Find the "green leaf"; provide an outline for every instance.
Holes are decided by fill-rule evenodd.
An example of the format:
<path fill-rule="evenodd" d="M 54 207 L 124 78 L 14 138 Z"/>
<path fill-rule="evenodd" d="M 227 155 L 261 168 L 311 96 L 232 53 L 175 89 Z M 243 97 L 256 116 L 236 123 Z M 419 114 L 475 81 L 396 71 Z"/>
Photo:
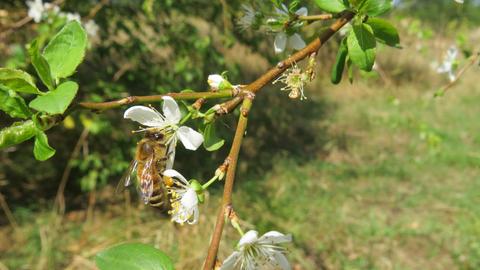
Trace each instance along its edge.
<path fill-rule="evenodd" d="M 78 90 L 78 84 L 71 81 L 67 81 L 58 86 L 56 90 L 51 91 L 46 94 L 42 96 L 38 96 L 33 100 L 29 104 L 30 107 L 38 111 L 45 112 L 52 114 L 63 114 L 70 104 L 74 98 Z"/>
<path fill-rule="evenodd" d="M 14 91 L 5 86 L 0 84 L 0 109 L 8 114 L 14 118 L 21 118 L 25 119 L 30 117 L 31 113 L 25 102 L 23 98 Z"/>
<path fill-rule="evenodd" d="M 50 67 L 52 77 L 55 80 L 59 78 L 65 78 L 73 74 L 78 66 L 82 61 L 84 57 L 87 44 L 87 36 L 80 23 L 74 20 L 66 24 L 53 38 L 47 45 L 44 50 L 43 55 L 47 61 Z"/>
<path fill-rule="evenodd" d="M 37 129 L 33 121 L 31 120 L 21 122 L 17 122 L 9 127 L 5 128 L 0 131 L 0 149 L 2 149 L 18 144 L 31 138 L 36 135 Z"/>
<path fill-rule="evenodd" d="M 29 93 L 34 94 L 44 94 L 36 86 L 31 75 L 21 70 L 5 68 L 0 68 L 0 83 L 13 90 L 17 92 Z"/>
<path fill-rule="evenodd" d="M 346 41 L 345 37 L 340 44 L 337 54 L 336 61 L 332 69 L 331 78 L 332 83 L 337 84 L 341 81 L 345 65 L 346 59 L 348 54 L 348 50 L 346 42 Z"/>
<path fill-rule="evenodd" d="M 172 261 L 167 255 L 151 246 L 138 243 L 125 243 L 127 244 L 122 244 L 112 247 L 97 254 L 95 259 L 97 267 L 101 270 L 172 270 L 174 269 Z"/>
<path fill-rule="evenodd" d="M 223 146 L 225 141 L 224 140 L 217 137 L 216 134 L 215 129 L 214 122 L 211 122 L 206 125 L 204 130 L 203 132 L 204 140 L 203 144 L 205 149 L 208 151 L 215 151 L 222 147 Z"/>
<path fill-rule="evenodd" d="M 400 39 L 399 35 L 395 27 L 387 21 L 383 19 L 377 18 L 369 18 L 367 22 L 366 23 L 371 26 L 372 29 L 375 37 L 381 42 L 387 45 L 394 47 L 399 47 Z"/>
<path fill-rule="evenodd" d="M 362 70 L 371 71 L 375 60 L 376 50 L 376 41 L 374 36 L 373 31 L 369 25 L 363 23 L 358 25 L 353 25 L 352 30 L 349 34 L 347 41 L 349 56 L 352 62 L 356 65 Z"/>
<path fill-rule="evenodd" d="M 327 12 L 336 13 L 343 11 L 348 8 L 348 2 L 341 0 L 315 0 L 315 2 L 319 8 Z"/>
<path fill-rule="evenodd" d="M 365 0 L 362 4 L 360 11 L 361 12 L 365 13 L 370 16 L 378 16 L 383 14 L 389 11 L 392 7 L 392 0 Z"/>
<path fill-rule="evenodd" d="M 33 153 L 34 151 L 34 156 L 37 160 L 44 161 L 50 158 L 54 155 L 56 151 L 48 144 L 48 138 L 46 134 L 42 131 L 37 129 L 37 132 L 35 137 L 34 148 Z"/>
<path fill-rule="evenodd" d="M 44 85 L 48 87 L 49 91 L 54 89 L 54 83 L 51 74 L 50 67 L 44 56 L 40 54 L 38 46 L 38 42 L 39 41 L 35 40 L 30 44 L 30 47 L 28 51 L 31 59 L 31 61 L 38 75 L 44 84 Z"/>

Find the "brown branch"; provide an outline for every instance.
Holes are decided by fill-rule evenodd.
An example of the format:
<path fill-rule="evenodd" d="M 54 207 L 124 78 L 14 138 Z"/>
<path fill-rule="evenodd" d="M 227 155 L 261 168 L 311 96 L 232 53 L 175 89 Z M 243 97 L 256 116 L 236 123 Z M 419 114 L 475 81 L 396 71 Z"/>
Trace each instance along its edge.
<path fill-rule="evenodd" d="M 300 20 L 312 22 L 315 21 L 325 20 L 329 20 L 334 18 L 333 14 L 320 14 L 318 15 L 302 16 L 298 16 L 299 21 Z"/>
<path fill-rule="evenodd" d="M 117 100 L 105 102 L 82 102 L 78 103 L 78 106 L 89 109 L 98 110 L 103 110 L 115 108 L 122 106 L 127 105 L 142 103 L 157 102 L 162 101 L 163 96 L 169 96 L 177 100 L 184 100 L 204 98 L 205 99 L 211 99 L 233 97 L 233 90 L 222 90 L 224 91 L 212 92 L 193 92 L 173 93 L 169 93 L 161 95 L 141 96 L 131 96 Z"/>
<path fill-rule="evenodd" d="M 295 63 L 317 52 L 320 47 L 341 28 L 355 16 L 355 12 L 345 11 L 342 16 L 303 49 L 279 63 L 256 80 L 243 88 L 242 93 L 227 102 L 220 104 L 217 114 L 228 113 L 235 109 L 243 99 L 243 103 L 239 120 L 230 152 L 228 156 L 229 164 L 226 177 L 221 208 L 218 214 L 214 230 L 204 265 L 203 270 L 211 270 L 215 265 L 226 216 L 232 208 L 232 194 L 236 167 L 241 144 L 243 138 L 247 123 L 248 112 L 252 104 L 252 100 L 255 93 L 260 91 L 266 85 L 272 81 Z"/>
<path fill-rule="evenodd" d="M 233 142 L 228 157 L 228 165 L 224 187 L 222 206 L 218 214 L 214 231 L 203 269 L 208 270 L 214 267 L 219 246 L 226 217 L 230 212 L 232 201 L 232 195 L 235 177 L 236 168 L 241 145 L 246 128 L 248 119 L 248 113 L 251 107 L 254 96 L 255 94 L 251 93 L 245 96 L 241 109 L 241 113 L 239 119 Z"/>

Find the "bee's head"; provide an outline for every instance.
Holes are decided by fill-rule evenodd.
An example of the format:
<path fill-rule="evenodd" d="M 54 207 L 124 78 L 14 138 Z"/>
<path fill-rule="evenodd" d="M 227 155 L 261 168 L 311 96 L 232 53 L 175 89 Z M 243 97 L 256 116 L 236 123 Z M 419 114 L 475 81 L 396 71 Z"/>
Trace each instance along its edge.
<path fill-rule="evenodd" d="M 153 140 L 163 140 L 164 136 L 164 134 L 162 133 L 151 131 L 147 131 L 145 135 L 145 137 Z"/>

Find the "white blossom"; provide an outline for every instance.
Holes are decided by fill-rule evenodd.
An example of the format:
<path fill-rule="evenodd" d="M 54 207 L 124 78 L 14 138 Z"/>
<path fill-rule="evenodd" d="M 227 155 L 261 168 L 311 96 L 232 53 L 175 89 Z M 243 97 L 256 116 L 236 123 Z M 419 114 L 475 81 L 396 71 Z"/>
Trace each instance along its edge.
<path fill-rule="evenodd" d="M 172 210 L 169 211 L 172 217 L 172 221 L 182 224 L 186 223 L 191 224 L 195 224 L 198 222 L 199 214 L 198 203 L 198 199 L 197 194 L 193 187 L 191 187 L 187 180 L 180 173 L 172 169 L 168 169 L 163 172 L 163 175 L 173 178 L 174 182 L 174 186 L 169 188 L 169 192 L 171 196 L 171 204 Z"/>
<path fill-rule="evenodd" d="M 275 53 L 281 53 L 287 48 L 291 49 L 300 50 L 306 46 L 306 44 L 302 38 L 297 32 L 291 35 L 287 35 L 284 31 L 277 33 L 275 37 L 274 44 Z M 298 16 L 308 16 L 308 10 L 306 7 L 302 7 L 295 12 Z M 277 14 L 284 16 L 288 16 L 286 5 L 282 5 L 282 9 L 276 9 Z"/>
<path fill-rule="evenodd" d="M 66 17 L 67 21 L 69 22 L 75 20 L 79 22 L 81 22 L 81 18 L 79 14 L 77 13 L 72 13 L 66 12 L 68 13 L 60 13 L 60 15 Z"/>
<path fill-rule="evenodd" d="M 36 0 L 32 1 L 28 1 L 26 2 L 28 7 L 29 7 L 28 14 L 28 16 L 32 18 L 36 23 L 39 23 L 42 19 L 43 15 L 45 11 L 45 7 L 44 6 L 42 0 Z"/>
<path fill-rule="evenodd" d="M 144 106 L 134 106 L 126 110 L 124 114 L 124 118 L 133 120 L 147 127 L 142 130 L 154 130 L 156 129 L 165 133 L 169 137 L 167 142 L 168 146 L 169 159 L 167 163 L 167 169 L 172 168 L 175 154 L 175 148 L 178 140 L 180 140 L 186 149 L 191 150 L 195 150 L 202 144 L 204 139 L 202 134 L 186 126 L 180 126 L 178 125 L 181 119 L 181 113 L 178 105 L 173 98 L 166 96 L 163 99 L 163 114 L 151 108 Z"/>
<path fill-rule="evenodd" d="M 239 269 L 243 270 L 260 269 L 278 269 L 287 270 L 291 269 L 290 265 L 284 254 L 286 249 L 278 245 L 279 244 L 290 242 L 292 241 L 291 235 L 287 235 L 274 231 L 267 232 L 262 236 L 258 238 L 258 231 L 251 230 L 244 234 L 237 245 L 236 251 L 233 252 L 223 263 L 220 270 L 226 270 Z"/>
<path fill-rule="evenodd" d="M 462 4 L 464 4 L 464 0 L 455 0 L 455 2 Z"/>
<path fill-rule="evenodd" d="M 454 81 L 456 76 L 454 70 L 454 66 L 456 58 L 458 54 L 458 50 L 455 46 L 451 46 L 447 51 L 442 64 L 438 65 L 438 64 L 435 65 L 437 73 L 447 73 L 450 81 Z"/>
<path fill-rule="evenodd" d="M 89 36 L 94 37 L 96 37 L 99 30 L 99 26 L 96 24 L 94 20 L 89 20 L 85 23 L 84 24 L 85 30 Z"/>

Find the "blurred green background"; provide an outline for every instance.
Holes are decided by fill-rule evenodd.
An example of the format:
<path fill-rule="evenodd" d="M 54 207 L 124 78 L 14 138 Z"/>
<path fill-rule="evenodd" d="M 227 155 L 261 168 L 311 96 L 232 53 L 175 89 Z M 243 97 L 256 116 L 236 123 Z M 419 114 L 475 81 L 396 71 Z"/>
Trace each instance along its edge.
<path fill-rule="evenodd" d="M 480 139 L 478 65 L 469 70 L 444 97 L 433 99 L 433 92 L 449 82 L 444 74 L 436 74 L 431 62 L 440 62 L 448 47 L 456 45 L 462 53 L 458 60 L 461 67 L 480 40 L 480 8 L 477 1 L 467 1 L 461 6 L 451 0 L 419 1 L 403 0 L 387 16 L 400 30 L 403 49 L 379 48 L 376 69 L 371 73 L 356 72 L 354 85 L 345 80 L 338 86 L 330 85 L 329 76 L 340 37 L 336 36 L 320 50 L 316 80 L 306 88 L 307 101 L 291 100 L 276 87 L 269 86 L 257 96 L 242 149 L 234 200 L 234 206 L 244 226 L 262 232 L 276 230 L 295 235 L 288 257 L 295 269 L 480 269 Z M 0 151 L 0 269 L 94 269 L 93 256 L 99 251 L 122 241 L 136 241 L 153 244 L 174 258 L 177 269 L 198 269 L 203 262 L 221 198 L 221 184 L 212 189 L 201 208 L 200 225 L 178 227 L 141 203 L 134 190 L 118 195 L 113 190 L 132 158 L 135 144 L 140 138 L 129 132 L 137 127 L 129 121 L 122 121 L 123 108 L 99 114 L 85 111 L 68 117 L 62 125 L 49 131 L 50 144 L 57 149 L 56 156 L 45 162 L 36 161 L 31 154 L 33 142 Z M 207 75 L 227 71 L 231 83 L 247 84 L 287 54 L 274 55 L 273 36 L 260 32 L 239 30 L 235 22 L 242 14 L 241 1 L 205 1 L 138 0 L 82 1 L 57 1 L 63 11 L 78 12 L 84 21 L 92 18 L 100 28 L 92 39 L 85 61 L 73 78 L 81 85 L 78 100 L 93 101 L 111 100 L 131 95 L 148 95 L 186 89 L 207 90 Z M 4 1 L 0 2 L 0 65 L 33 71 L 26 53 L 25 44 L 37 36 L 48 38 L 62 26 L 54 23 L 28 23 L 4 34 L 26 16 L 28 9 L 24 1 Z M 231 115 L 220 119 L 217 129 L 227 145 L 214 154 L 201 149 L 194 153 L 178 148 L 176 168 L 188 177 L 207 180 L 226 155 L 234 132 L 236 117 Z M 219 257 L 224 259 L 232 250 L 239 236 L 227 226 Z M 58 210 L 55 201 L 62 179 L 65 184 L 64 209 Z M 302 34 L 307 40 L 324 25 L 317 23 L 307 26 Z M 12 121 L 0 111 L 0 128 L 10 125 Z M 303 1 L 312 15 L 318 13 L 313 4 Z M 253 3 L 258 8 L 268 5 L 267 0 Z"/>

